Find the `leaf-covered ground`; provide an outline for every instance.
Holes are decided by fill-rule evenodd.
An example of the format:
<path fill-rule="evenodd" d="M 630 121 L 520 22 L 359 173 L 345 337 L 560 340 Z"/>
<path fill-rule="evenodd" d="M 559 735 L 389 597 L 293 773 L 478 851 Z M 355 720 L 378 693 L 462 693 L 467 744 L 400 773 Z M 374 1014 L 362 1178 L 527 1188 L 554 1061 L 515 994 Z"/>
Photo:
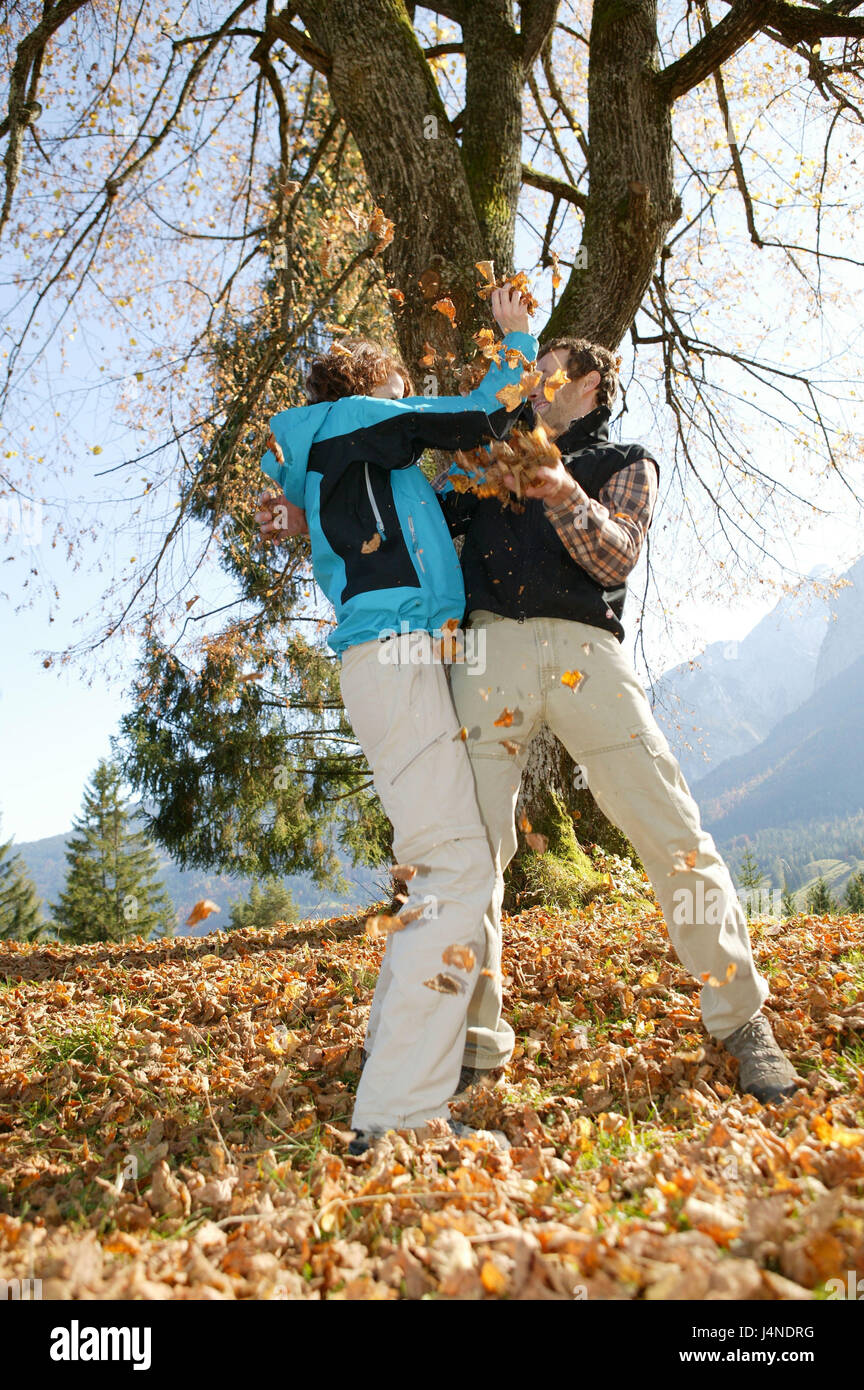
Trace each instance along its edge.
<path fill-rule="evenodd" d="M 148 944 L 84 947 L 3 945 L 0 957 L 0 1276 L 42 1278 L 44 1298 L 573 1299 L 807 1299 L 825 1295 L 825 1280 L 864 1274 L 864 917 L 806 918 L 754 927 L 754 950 L 773 987 L 767 1013 L 807 1084 L 784 1105 L 766 1108 L 734 1091 L 736 1063 L 706 1039 L 699 1022 L 697 987 L 676 962 L 659 912 L 636 919 L 608 900 L 565 915 L 536 909 L 505 921 L 507 1007 L 520 1041 L 502 1086 L 456 1108 L 458 1118 L 508 1134 L 509 1153 L 487 1140 L 442 1138 L 419 1144 L 394 1134 L 361 1159 L 346 1154 L 364 1025 L 381 952 L 359 918 Z"/>

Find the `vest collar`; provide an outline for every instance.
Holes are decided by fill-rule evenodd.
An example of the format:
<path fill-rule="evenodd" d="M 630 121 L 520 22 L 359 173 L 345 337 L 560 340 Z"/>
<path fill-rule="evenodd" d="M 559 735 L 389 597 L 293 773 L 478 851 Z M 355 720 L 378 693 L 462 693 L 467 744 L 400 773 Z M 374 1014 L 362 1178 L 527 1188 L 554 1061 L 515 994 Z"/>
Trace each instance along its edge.
<path fill-rule="evenodd" d="M 586 415 L 572 420 L 567 429 L 554 440 L 562 455 L 575 450 L 594 440 L 608 440 L 608 422 L 612 412 L 607 406 L 598 406 Z"/>

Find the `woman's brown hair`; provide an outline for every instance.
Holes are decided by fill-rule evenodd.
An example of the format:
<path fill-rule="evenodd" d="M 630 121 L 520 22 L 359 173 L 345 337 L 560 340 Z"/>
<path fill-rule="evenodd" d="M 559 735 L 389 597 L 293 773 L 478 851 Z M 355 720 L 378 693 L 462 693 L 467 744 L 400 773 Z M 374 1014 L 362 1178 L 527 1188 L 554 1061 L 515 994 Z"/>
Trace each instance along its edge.
<path fill-rule="evenodd" d="M 332 344 L 328 351 L 312 359 L 305 380 L 305 390 L 309 404 L 337 400 L 347 396 L 366 395 L 386 382 L 391 373 L 397 373 L 404 382 L 403 396 L 414 395 L 414 386 L 408 371 L 396 357 L 380 345 L 369 340 L 348 338 Z"/>

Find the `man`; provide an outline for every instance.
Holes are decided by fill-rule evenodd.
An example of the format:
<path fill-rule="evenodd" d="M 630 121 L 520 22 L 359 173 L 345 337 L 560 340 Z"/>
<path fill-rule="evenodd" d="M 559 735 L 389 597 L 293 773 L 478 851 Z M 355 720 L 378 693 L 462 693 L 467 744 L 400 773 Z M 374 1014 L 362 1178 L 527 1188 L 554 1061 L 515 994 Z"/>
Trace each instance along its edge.
<path fill-rule="evenodd" d="M 558 465 L 540 467 L 520 514 L 451 486 L 456 465 L 434 481 L 452 534 L 465 536 L 461 557 L 470 626 L 485 632 L 485 674 L 479 681 L 464 667 L 453 667 L 451 685 L 459 722 L 476 734 L 468 743 L 480 807 L 496 866 L 496 888 L 486 919 L 486 967 L 471 1000 L 465 1062 L 477 1082 L 510 1059 L 514 1032 L 501 1017 L 501 908 L 504 872 L 516 849 L 515 806 L 532 736 L 544 721 L 584 771 L 598 805 L 632 842 L 652 882 L 678 957 L 697 979 L 709 977 L 700 994 L 704 1026 L 739 1060 L 739 1086 L 766 1103 L 793 1092 L 798 1078 L 777 1045 L 761 1006 L 770 991 L 753 962 L 746 922 L 727 868 L 700 822 L 699 812 L 622 646 L 621 616 L 627 577 L 638 559 L 657 495 L 658 467 L 644 446 L 610 443 L 607 424 L 616 389 L 617 360 L 605 347 L 567 337 L 550 344 L 537 364 L 542 376 L 530 397 L 533 414 L 562 452 Z M 560 370 L 569 380 L 547 401 L 544 384 Z M 494 723 L 506 708 L 515 712 L 507 730 Z"/>
<path fill-rule="evenodd" d="M 391 1128 L 424 1130 L 430 1120 L 449 1120 L 448 1100 L 457 1089 L 465 1041 L 467 1008 L 484 961 L 484 912 L 494 888 L 494 870 L 445 671 L 434 650 L 448 624 L 461 621 L 466 600 L 459 564 L 435 494 L 416 462 L 427 447 L 456 450 L 508 432 L 516 413 L 503 408 L 495 393 L 522 378 L 521 355 L 532 361 L 538 349 L 517 292 L 495 290 L 490 303 L 508 349 L 517 350 L 512 368 L 503 356 L 474 391 L 464 397 L 402 397 L 410 382 L 403 368 L 374 343 L 336 345 L 314 361 L 305 381 L 309 403 L 274 416 L 262 469 L 283 488 L 279 496 L 263 495 L 258 518 L 263 536 L 310 533 L 314 577 L 335 608 L 337 623 L 328 644 L 340 658 L 342 695 L 349 720 L 370 766 L 377 792 L 392 825 L 397 861 L 417 866 L 406 904 L 389 937 L 365 1043 L 370 1054 L 357 1089 L 351 1152 L 363 1153 L 375 1137 Z M 420 641 L 409 662 L 399 661 L 399 629 Z"/>

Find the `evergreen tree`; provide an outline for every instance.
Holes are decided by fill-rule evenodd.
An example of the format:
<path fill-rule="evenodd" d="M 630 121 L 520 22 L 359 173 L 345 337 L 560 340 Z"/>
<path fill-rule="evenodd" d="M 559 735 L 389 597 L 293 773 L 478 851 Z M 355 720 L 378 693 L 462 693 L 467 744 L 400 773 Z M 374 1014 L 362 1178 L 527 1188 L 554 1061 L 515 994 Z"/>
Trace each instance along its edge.
<path fill-rule="evenodd" d="M 739 885 L 746 891 L 746 914 L 748 918 L 752 917 L 759 904 L 758 894 L 763 884 L 765 876 L 751 848 L 748 844 L 740 863 L 737 875 Z"/>
<path fill-rule="evenodd" d="M 278 878 L 271 878 L 264 881 L 263 888 L 257 882 L 253 884 L 248 898 L 234 903 L 230 911 L 229 929 L 253 927 L 262 930 L 269 930 L 278 922 L 290 923 L 299 920 L 299 913 L 291 893 Z"/>
<path fill-rule="evenodd" d="M 795 916 L 798 910 L 795 899 L 795 895 L 790 886 L 788 879 L 784 879 L 781 904 L 782 914 L 784 918 Z"/>
<path fill-rule="evenodd" d="M 824 877 L 820 877 L 811 888 L 808 895 L 808 910 L 812 913 L 821 915 L 831 913 L 837 910 L 838 905 Z"/>
<path fill-rule="evenodd" d="M 36 939 L 45 925 L 42 912 L 42 902 L 20 856 L 12 851 L 12 840 L 0 844 L 0 939 L 31 941 Z"/>
<path fill-rule="evenodd" d="M 158 861 L 145 833 L 129 829 L 129 814 L 120 795 L 121 772 L 116 765 L 102 759 L 85 794 L 82 814 L 74 824 L 74 833 L 67 844 L 66 858 L 69 865 L 65 886 L 53 911 L 63 939 L 74 942 L 121 941 L 137 935 L 147 937 L 154 929 L 173 930 L 174 911 L 162 885 L 156 878 Z"/>
<path fill-rule="evenodd" d="M 864 872 L 859 871 L 851 876 L 847 883 L 845 893 L 845 901 L 850 911 L 857 914 L 864 913 Z"/>

